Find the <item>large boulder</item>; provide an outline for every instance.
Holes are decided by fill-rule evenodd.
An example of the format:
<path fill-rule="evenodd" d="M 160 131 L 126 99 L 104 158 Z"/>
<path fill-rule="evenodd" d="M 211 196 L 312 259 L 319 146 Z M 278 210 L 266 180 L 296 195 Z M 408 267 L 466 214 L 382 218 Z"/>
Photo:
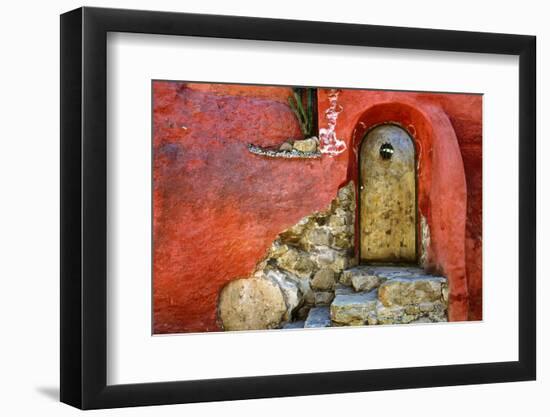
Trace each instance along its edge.
<path fill-rule="evenodd" d="M 283 294 L 287 310 L 283 318 L 284 321 L 290 321 L 292 318 L 292 314 L 296 308 L 302 304 L 302 298 L 305 291 L 304 287 L 301 288 L 302 280 L 283 270 L 275 269 L 267 269 L 265 272 L 265 278 L 271 280 L 279 286 Z"/>
<path fill-rule="evenodd" d="M 256 330 L 278 328 L 284 320 L 287 310 L 287 306 L 283 292 L 279 286 L 274 282 L 268 279 L 252 278 L 247 279 L 239 279 L 229 282 L 221 291 L 218 308 L 219 319 L 224 330 Z"/>

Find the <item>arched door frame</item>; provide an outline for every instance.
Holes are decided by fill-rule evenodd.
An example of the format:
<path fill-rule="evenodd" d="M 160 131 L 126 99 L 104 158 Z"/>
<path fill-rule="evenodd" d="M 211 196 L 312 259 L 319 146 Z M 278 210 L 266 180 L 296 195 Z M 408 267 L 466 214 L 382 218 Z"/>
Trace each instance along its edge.
<path fill-rule="evenodd" d="M 386 123 L 395 124 L 407 131 L 414 142 L 416 151 L 417 211 L 419 218 L 417 229 L 417 245 L 422 266 L 429 271 L 445 275 L 449 283 L 449 321 L 460 321 L 468 319 L 468 288 L 465 259 L 466 207 L 467 200 L 465 175 L 462 157 L 455 132 L 448 117 L 440 107 L 430 104 L 409 103 L 405 101 L 391 101 L 370 106 L 357 118 L 349 146 L 348 178 L 357 178 L 359 147 L 367 131 L 378 125 Z M 427 240 L 424 230 L 420 231 L 420 223 L 426 226 Z M 357 252 L 359 234 L 356 233 L 355 247 Z M 356 232 L 358 225 L 358 216 L 356 216 Z"/>
<path fill-rule="evenodd" d="M 363 147 L 370 133 L 381 126 L 394 126 L 404 131 L 409 138 L 413 146 L 414 168 L 414 181 L 415 179 L 414 192 L 415 228 L 415 262 L 418 262 L 420 253 L 419 252 L 420 243 L 419 240 L 419 222 L 418 199 L 418 181 L 417 170 L 418 166 L 417 153 L 417 146 L 416 142 L 407 129 L 403 127 L 399 122 L 391 121 L 374 124 L 365 131 L 358 146 L 357 159 L 357 179 L 356 192 L 358 197 L 357 200 L 357 215 L 359 218 L 356 233 L 357 237 L 361 235 L 361 193 L 361 188 L 363 181 L 361 174 L 361 163 L 360 159 Z M 358 261 L 361 262 L 361 242 L 358 241 L 359 244 L 357 253 Z"/>

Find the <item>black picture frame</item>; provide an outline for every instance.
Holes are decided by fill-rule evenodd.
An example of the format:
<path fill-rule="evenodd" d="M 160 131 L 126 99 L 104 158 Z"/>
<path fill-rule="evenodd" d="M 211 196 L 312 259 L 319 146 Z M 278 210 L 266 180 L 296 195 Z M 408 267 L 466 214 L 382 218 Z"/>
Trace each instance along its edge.
<path fill-rule="evenodd" d="M 536 375 L 536 38 L 532 36 L 288 20 L 95 8 L 85 7 L 63 14 L 61 18 L 61 355 L 61 401 L 81 409 L 89 409 L 306 395 L 534 380 Z M 519 323 L 519 361 L 506 362 L 267 376 L 120 385 L 107 386 L 107 268 L 107 182 L 106 41 L 108 32 L 121 32 L 346 45 L 515 55 L 519 57 Z"/>

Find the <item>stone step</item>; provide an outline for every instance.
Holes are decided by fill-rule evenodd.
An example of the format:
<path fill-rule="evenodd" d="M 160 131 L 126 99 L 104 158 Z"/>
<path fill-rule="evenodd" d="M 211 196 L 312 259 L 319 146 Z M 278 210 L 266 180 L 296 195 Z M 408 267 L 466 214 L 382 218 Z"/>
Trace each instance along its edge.
<path fill-rule="evenodd" d="M 446 278 L 427 274 L 423 269 L 412 266 L 366 266 L 362 265 L 345 270 L 335 290 L 335 299 L 331 306 L 331 315 L 334 325 L 341 326 L 373 324 L 391 324 L 421 322 L 439 322 L 447 320 L 446 314 L 448 298 L 448 287 Z"/>
<path fill-rule="evenodd" d="M 389 307 L 384 306 L 379 300 L 375 313 L 368 317 L 368 325 L 422 323 L 447 322 L 447 308 L 446 304 L 440 301 L 426 302 L 404 306 L 396 305 Z"/>
<path fill-rule="evenodd" d="M 344 326 L 365 325 L 369 317 L 369 315 L 375 312 L 378 301 L 378 293 L 377 288 L 369 292 L 341 293 L 336 296 L 330 307 L 330 313 L 332 321 L 337 325 Z"/>
<path fill-rule="evenodd" d="M 353 288 L 349 286 L 343 285 L 345 284 L 338 283 L 335 288 L 335 296 L 341 295 L 345 295 L 354 294 L 355 292 Z"/>
<path fill-rule="evenodd" d="M 448 290 L 446 278 L 432 275 L 405 275 L 386 280 L 382 283 L 378 290 L 378 298 L 385 307 L 419 305 L 423 303 L 443 302 L 447 303 Z"/>
<path fill-rule="evenodd" d="M 311 309 L 306 320 L 287 324 L 284 328 L 308 328 L 338 326 L 355 326 L 379 324 L 394 324 L 440 322 L 447 321 L 448 284 L 446 278 L 427 274 L 421 268 L 405 266 L 359 266 L 343 271 L 347 276 L 334 287 L 334 298 L 330 306 L 316 307 Z"/>
<path fill-rule="evenodd" d="M 327 307 L 315 307 L 311 309 L 305 322 L 304 328 L 316 328 L 331 327 L 330 307 L 326 306 Z"/>
<path fill-rule="evenodd" d="M 345 285 L 352 286 L 357 291 L 370 291 L 380 286 L 386 280 L 399 277 L 411 277 L 425 274 L 422 268 L 411 266 L 372 266 L 360 265 L 352 268 L 349 268 L 343 271 L 340 278 L 340 282 Z"/>

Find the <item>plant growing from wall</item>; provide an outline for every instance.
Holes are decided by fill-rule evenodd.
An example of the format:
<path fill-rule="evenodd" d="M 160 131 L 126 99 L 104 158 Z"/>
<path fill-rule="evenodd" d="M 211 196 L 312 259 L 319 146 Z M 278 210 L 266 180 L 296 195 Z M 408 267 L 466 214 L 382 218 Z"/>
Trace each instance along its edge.
<path fill-rule="evenodd" d="M 303 135 L 307 138 L 314 136 L 315 123 L 314 122 L 314 98 L 315 90 L 312 88 L 293 88 L 293 95 L 287 99 L 290 106 L 297 118 Z"/>

